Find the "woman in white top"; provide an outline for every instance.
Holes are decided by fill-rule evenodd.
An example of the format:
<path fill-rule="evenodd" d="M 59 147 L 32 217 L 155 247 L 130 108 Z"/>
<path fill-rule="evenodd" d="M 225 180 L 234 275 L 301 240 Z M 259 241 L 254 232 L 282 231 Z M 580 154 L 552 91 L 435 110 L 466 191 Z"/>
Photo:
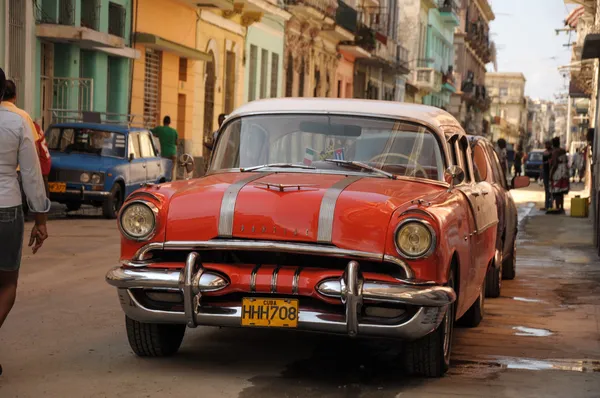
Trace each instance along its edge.
<path fill-rule="evenodd" d="M 29 207 L 34 214 L 35 222 L 31 232 L 29 244 L 35 254 L 48 236 L 46 226 L 46 214 L 50 208 L 50 202 L 47 198 L 44 183 L 33 137 L 32 122 L 28 115 L 17 108 L 6 107 L 0 104 L 0 263 L 0 328 L 4 322 L 13 306 L 16 297 L 17 283 L 20 265 L 24 232 L 24 220 L 22 208 L 22 197 L 17 176 L 17 167 L 20 168 L 24 189 Z M 3 98 L 6 81 L 4 72 L 0 67 L 0 98 Z M 0 375 L 3 370 L 0 365 Z"/>

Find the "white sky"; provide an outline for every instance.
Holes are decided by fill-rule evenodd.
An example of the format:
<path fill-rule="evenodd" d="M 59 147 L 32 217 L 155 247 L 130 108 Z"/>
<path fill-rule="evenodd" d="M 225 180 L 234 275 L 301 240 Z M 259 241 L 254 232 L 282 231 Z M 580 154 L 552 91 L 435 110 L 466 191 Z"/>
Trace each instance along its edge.
<path fill-rule="evenodd" d="M 555 29 L 564 28 L 564 20 L 574 5 L 565 6 L 564 0 L 491 0 L 492 7 L 496 15 L 496 20 L 490 24 L 491 38 L 496 44 L 498 51 L 498 72 L 522 72 L 527 79 L 525 91 L 527 96 L 534 98 L 553 99 L 555 94 L 566 93 L 568 81 L 562 77 L 557 68 L 570 63 L 571 53 L 571 48 L 562 46 L 569 42 L 569 35 L 563 32 L 557 36 Z M 574 32 L 571 36 L 571 41 L 576 40 Z M 487 70 L 493 70 L 493 66 L 489 65 Z"/>

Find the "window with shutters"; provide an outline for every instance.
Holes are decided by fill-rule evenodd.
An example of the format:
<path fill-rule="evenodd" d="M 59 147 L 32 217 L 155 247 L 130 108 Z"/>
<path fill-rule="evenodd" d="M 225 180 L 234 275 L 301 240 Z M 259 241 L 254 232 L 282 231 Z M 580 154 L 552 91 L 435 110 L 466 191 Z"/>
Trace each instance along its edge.
<path fill-rule="evenodd" d="M 260 98 L 267 98 L 267 87 L 268 65 L 268 50 L 262 48 L 261 55 L 261 72 L 260 70 L 261 75 L 260 80 Z"/>
<path fill-rule="evenodd" d="M 234 108 L 235 98 L 235 53 L 231 51 L 226 52 L 225 86 L 224 113 L 228 114 L 232 112 Z"/>
<path fill-rule="evenodd" d="M 145 53 L 145 64 L 144 87 L 144 125 L 150 128 L 155 127 L 159 123 L 160 101 L 160 86 L 161 64 L 161 52 L 150 48 L 146 48 Z"/>
<path fill-rule="evenodd" d="M 187 58 L 185 58 L 181 57 L 180 59 L 179 57 L 179 80 L 185 82 L 187 81 L 188 61 Z"/>
<path fill-rule="evenodd" d="M 279 60 L 279 55 L 275 53 L 272 53 L 271 58 L 271 70 L 270 93 L 270 98 L 274 98 L 278 97 L 278 86 L 279 78 L 278 74 Z"/>
<path fill-rule="evenodd" d="M 115 35 L 124 38 L 125 36 L 126 13 L 126 9 L 122 6 L 113 2 L 109 2 L 109 25 L 108 30 L 109 34 Z"/>
<path fill-rule="evenodd" d="M 254 45 L 250 45 L 250 53 L 249 76 L 249 82 L 248 97 L 248 101 L 252 101 L 256 99 L 256 87 L 257 83 L 256 80 L 257 76 L 258 48 Z"/>

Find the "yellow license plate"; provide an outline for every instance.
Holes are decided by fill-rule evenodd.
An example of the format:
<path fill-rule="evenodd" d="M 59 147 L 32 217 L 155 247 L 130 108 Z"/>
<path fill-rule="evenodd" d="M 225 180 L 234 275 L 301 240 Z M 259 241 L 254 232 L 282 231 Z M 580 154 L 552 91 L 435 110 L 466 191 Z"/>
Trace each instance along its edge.
<path fill-rule="evenodd" d="M 299 314 L 298 307 L 298 299 L 282 299 L 260 298 L 243 298 L 242 303 L 242 317 L 241 326 L 264 327 L 296 328 L 298 324 L 298 318 Z"/>
<path fill-rule="evenodd" d="M 54 182 L 49 182 L 48 184 L 49 190 L 50 192 L 57 193 L 64 193 L 66 190 L 66 183 Z"/>

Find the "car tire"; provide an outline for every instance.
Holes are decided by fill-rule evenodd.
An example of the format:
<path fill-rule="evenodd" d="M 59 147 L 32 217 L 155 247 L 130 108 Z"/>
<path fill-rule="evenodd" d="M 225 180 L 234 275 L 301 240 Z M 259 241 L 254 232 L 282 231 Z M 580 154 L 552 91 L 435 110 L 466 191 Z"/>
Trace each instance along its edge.
<path fill-rule="evenodd" d="M 513 242 L 513 248 L 511 254 L 503 261 L 502 270 L 502 279 L 507 280 L 511 280 L 515 279 L 516 275 L 516 244 L 517 243 Z"/>
<path fill-rule="evenodd" d="M 496 298 L 500 296 L 501 290 L 503 271 L 502 263 L 500 267 L 496 267 L 494 262 L 492 263 L 488 270 L 486 277 L 486 288 L 485 286 L 486 297 L 491 298 Z"/>
<path fill-rule="evenodd" d="M 103 204 L 103 214 L 105 218 L 110 219 L 115 219 L 123 203 L 123 192 L 121 187 L 117 182 L 112 188 L 109 195 Z"/>
<path fill-rule="evenodd" d="M 445 316 L 442 322 L 435 331 L 417 340 L 406 343 L 403 355 L 403 368 L 409 375 L 434 378 L 443 376 L 449 368 L 455 317 L 456 312 L 456 302 L 449 306 Z M 454 288 L 455 284 L 454 270 L 452 272 L 447 286 Z"/>
<path fill-rule="evenodd" d="M 186 326 L 182 324 L 159 324 L 138 322 L 126 316 L 126 327 L 128 339 L 130 346 L 136 355 L 142 357 L 164 357 L 174 355 L 179 349 L 185 333 Z"/>
<path fill-rule="evenodd" d="M 71 203 L 66 203 L 67 210 L 71 212 L 76 211 L 78 211 L 81 207 L 81 203 L 73 202 L 69 202 Z"/>
<path fill-rule="evenodd" d="M 484 280 L 481 291 L 478 297 L 472 305 L 462 317 L 458 321 L 458 325 L 465 327 L 473 328 L 478 326 L 482 320 L 484 316 L 484 308 L 486 292 L 485 291 L 486 285 L 486 281 Z"/>

